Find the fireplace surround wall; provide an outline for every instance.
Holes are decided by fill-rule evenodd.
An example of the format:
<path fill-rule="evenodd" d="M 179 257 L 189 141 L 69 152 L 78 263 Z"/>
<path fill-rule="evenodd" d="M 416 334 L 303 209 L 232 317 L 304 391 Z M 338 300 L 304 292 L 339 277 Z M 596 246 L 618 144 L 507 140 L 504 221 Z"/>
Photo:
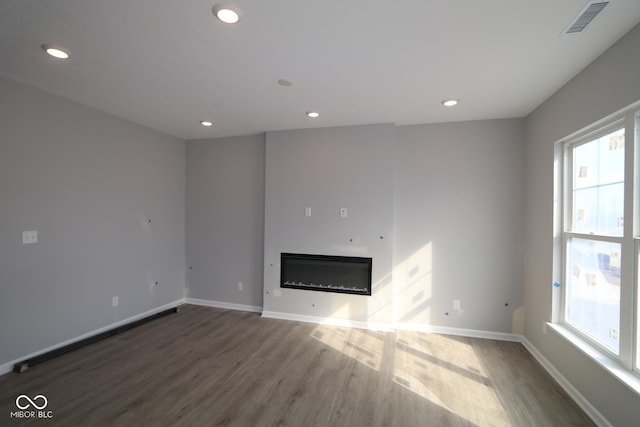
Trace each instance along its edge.
<path fill-rule="evenodd" d="M 381 124 L 339 128 L 323 128 L 267 132 L 265 147 L 265 188 L 263 298 L 263 315 L 269 317 L 316 321 L 326 320 L 349 322 L 353 324 L 389 324 L 392 320 L 393 221 L 394 173 L 393 169 L 395 128 L 394 124 Z M 373 258 L 370 296 L 342 292 L 308 291 L 281 287 L 281 255 L 283 253 L 336 255 Z M 348 217 L 341 214 L 341 208 L 348 208 Z"/>

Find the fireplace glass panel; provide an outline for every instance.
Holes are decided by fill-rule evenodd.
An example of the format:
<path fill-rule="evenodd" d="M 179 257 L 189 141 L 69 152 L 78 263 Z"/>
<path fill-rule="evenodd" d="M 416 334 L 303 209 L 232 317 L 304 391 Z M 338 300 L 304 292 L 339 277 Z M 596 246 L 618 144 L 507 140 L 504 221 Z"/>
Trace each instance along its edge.
<path fill-rule="evenodd" d="M 371 282 L 372 258 L 301 254 L 281 253 L 281 288 L 287 288 L 366 295 L 371 295 Z"/>

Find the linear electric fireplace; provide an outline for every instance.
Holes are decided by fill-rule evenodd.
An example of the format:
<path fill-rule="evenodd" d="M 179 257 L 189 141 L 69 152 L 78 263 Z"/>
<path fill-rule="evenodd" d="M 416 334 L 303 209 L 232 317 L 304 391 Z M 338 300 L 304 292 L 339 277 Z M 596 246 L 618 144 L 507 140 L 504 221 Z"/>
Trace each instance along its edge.
<path fill-rule="evenodd" d="M 371 296 L 372 258 L 303 254 L 281 253 L 281 270 L 280 287 L 287 288 L 365 295 Z"/>

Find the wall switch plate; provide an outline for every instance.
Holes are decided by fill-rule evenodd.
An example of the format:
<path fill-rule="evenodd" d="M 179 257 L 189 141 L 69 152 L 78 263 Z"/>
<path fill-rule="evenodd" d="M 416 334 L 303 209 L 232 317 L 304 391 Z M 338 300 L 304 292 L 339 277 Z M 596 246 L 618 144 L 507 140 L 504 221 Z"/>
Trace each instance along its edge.
<path fill-rule="evenodd" d="M 460 310 L 461 308 L 461 301 L 457 299 L 454 299 L 453 302 L 453 308 L 457 310 Z"/>
<path fill-rule="evenodd" d="M 38 232 L 36 231 L 23 231 L 22 236 L 23 234 L 23 244 L 37 243 L 38 241 Z"/>
<path fill-rule="evenodd" d="M 243 283 L 241 282 L 237 282 L 237 289 L 238 291 L 242 291 L 243 287 Z"/>
<path fill-rule="evenodd" d="M 347 208 L 341 208 L 340 211 L 340 217 L 343 218 L 347 218 L 348 216 L 348 212 Z"/>
<path fill-rule="evenodd" d="M 114 307 L 118 306 L 119 302 L 119 297 L 117 296 L 113 296 L 112 299 L 112 307 Z"/>
<path fill-rule="evenodd" d="M 312 211 L 311 212 L 311 207 L 306 207 L 305 210 L 305 216 L 307 217 L 311 217 Z"/>

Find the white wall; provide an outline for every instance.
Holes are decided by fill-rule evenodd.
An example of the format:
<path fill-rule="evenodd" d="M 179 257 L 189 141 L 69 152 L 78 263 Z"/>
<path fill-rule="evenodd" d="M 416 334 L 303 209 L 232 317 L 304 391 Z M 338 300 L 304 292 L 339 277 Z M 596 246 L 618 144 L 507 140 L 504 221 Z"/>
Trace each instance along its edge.
<path fill-rule="evenodd" d="M 0 78 L 0 304 L 0 366 L 92 331 L 181 299 L 184 291 L 185 149 L 183 141 L 105 114 L 4 78 Z M 39 243 L 22 245 L 23 230 L 38 230 Z M 112 307 L 112 296 L 119 296 L 119 306 Z"/>
<path fill-rule="evenodd" d="M 267 132 L 266 147 L 265 224 L 264 255 L 264 311 L 362 322 L 390 324 L 391 319 L 392 248 L 395 126 L 387 124 L 273 132 Z M 281 252 L 373 257 L 372 297 L 353 295 L 279 288 Z M 348 209 L 348 218 L 340 218 L 340 211 L 343 207 Z M 310 217 L 305 216 L 305 207 L 313 209 Z"/>
<path fill-rule="evenodd" d="M 640 74 L 640 25 L 636 27 L 629 33 L 532 113 L 526 120 L 525 174 L 526 178 L 524 299 L 526 309 L 525 336 L 594 407 L 615 426 L 635 425 L 640 418 L 640 397 L 615 379 L 573 346 L 550 330 L 543 334 L 543 323 L 551 320 L 552 297 L 553 264 L 554 152 L 554 142 L 581 129 L 631 104 L 640 99 L 640 86 L 637 81 Z"/>
<path fill-rule="evenodd" d="M 264 223 L 264 178 L 265 134 L 249 136 L 208 140 L 187 141 L 187 297 L 253 307 L 262 307 L 263 271 L 262 267 Z M 238 291 L 237 282 L 242 282 L 242 291 Z"/>
<path fill-rule="evenodd" d="M 397 133 L 395 211 L 394 292 L 395 320 L 399 323 L 474 329 L 497 332 L 521 332 L 523 217 L 523 150 L 524 128 L 522 119 L 497 120 L 398 127 Z M 453 310 L 453 299 L 460 299 L 461 310 Z"/>
<path fill-rule="evenodd" d="M 267 133 L 266 164 L 265 255 L 265 280 L 264 311 L 271 312 L 427 329 L 436 326 L 506 333 L 521 332 L 522 327 L 523 165 L 523 119 L 408 126 L 377 125 Z M 374 284 L 372 297 L 324 293 L 279 288 L 279 252 L 291 252 L 339 255 L 373 256 L 374 262 Z M 339 219 L 339 207 L 349 208 L 349 219 Z M 461 300 L 461 310 L 453 310 L 453 299 Z M 312 217 L 304 217 L 305 206 L 312 208 Z"/>

